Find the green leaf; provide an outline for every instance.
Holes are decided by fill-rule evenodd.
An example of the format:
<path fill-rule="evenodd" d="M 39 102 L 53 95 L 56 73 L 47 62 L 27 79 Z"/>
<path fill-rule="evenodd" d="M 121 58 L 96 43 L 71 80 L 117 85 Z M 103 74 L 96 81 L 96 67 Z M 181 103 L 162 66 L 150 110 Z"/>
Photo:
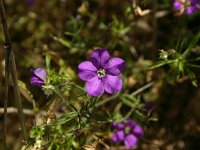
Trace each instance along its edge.
<path fill-rule="evenodd" d="M 68 48 L 72 48 L 71 43 L 65 39 L 58 37 L 54 37 L 54 40 L 58 41 L 59 43 Z"/>
<path fill-rule="evenodd" d="M 169 64 L 174 62 L 177 60 L 166 60 L 164 61 L 159 61 L 152 65 L 147 68 L 149 69 L 153 69 L 158 68 L 167 64 Z"/>
<path fill-rule="evenodd" d="M 77 112 L 73 111 L 75 112 L 69 112 L 64 115 L 58 119 L 54 121 L 49 123 L 48 125 L 52 126 L 55 125 L 59 125 L 64 124 L 74 119 L 78 116 Z"/>

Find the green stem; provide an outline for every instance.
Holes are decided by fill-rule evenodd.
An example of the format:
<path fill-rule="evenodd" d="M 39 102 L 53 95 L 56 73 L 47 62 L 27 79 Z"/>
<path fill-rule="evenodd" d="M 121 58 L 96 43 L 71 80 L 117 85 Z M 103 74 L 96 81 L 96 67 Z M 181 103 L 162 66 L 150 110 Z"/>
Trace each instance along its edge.
<path fill-rule="evenodd" d="M 200 68 L 200 65 L 191 64 L 187 64 L 187 66 L 196 68 Z"/>
<path fill-rule="evenodd" d="M 64 103 L 65 101 L 65 97 L 60 93 L 58 89 L 55 88 L 51 89 L 55 92 L 58 97 L 60 97 L 60 98 Z"/>
<path fill-rule="evenodd" d="M 146 85 L 135 91 L 130 95 L 133 96 L 134 96 L 147 89 L 154 85 L 154 82 L 151 82 Z M 121 94 L 119 93 L 116 94 L 101 101 L 94 106 L 97 107 L 98 107 L 116 98 Z"/>
<path fill-rule="evenodd" d="M 131 92 L 131 96 L 134 96 L 147 89 L 154 85 L 154 82 L 151 82 L 146 85 L 140 88 L 132 93 Z"/>
<path fill-rule="evenodd" d="M 194 61 L 199 61 L 200 59 L 200 57 L 198 57 L 196 58 L 187 60 L 191 62 Z"/>
<path fill-rule="evenodd" d="M 95 107 L 98 107 L 116 98 L 120 95 L 119 94 L 118 92 L 117 94 L 113 95 L 112 96 L 105 99 L 96 104 Z"/>

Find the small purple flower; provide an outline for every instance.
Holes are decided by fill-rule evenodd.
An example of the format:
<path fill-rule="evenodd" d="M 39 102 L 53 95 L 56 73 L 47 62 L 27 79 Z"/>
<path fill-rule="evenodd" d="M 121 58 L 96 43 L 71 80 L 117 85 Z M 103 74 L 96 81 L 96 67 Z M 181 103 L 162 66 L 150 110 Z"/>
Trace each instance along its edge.
<path fill-rule="evenodd" d="M 200 7 L 200 0 L 174 0 L 173 5 L 173 9 L 180 14 L 184 13 L 189 15 L 198 11 Z"/>
<path fill-rule="evenodd" d="M 125 146 L 128 148 L 135 148 L 137 144 L 138 140 L 138 138 L 144 135 L 144 131 L 143 131 L 142 127 L 135 123 L 136 122 L 130 119 L 127 119 L 120 123 L 115 123 L 115 121 L 112 125 L 115 130 L 114 134 L 113 132 L 112 141 L 115 142 L 124 142 Z"/>
<path fill-rule="evenodd" d="M 31 79 L 30 80 L 31 84 L 36 86 L 40 86 L 44 85 L 45 81 L 45 79 L 47 76 L 45 69 L 41 68 L 38 68 L 34 70 L 32 69 L 30 70 L 32 75 Z"/>
<path fill-rule="evenodd" d="M 173 5 L 174 10 L 177 11 L 181 11 L 179 10 L 183 9 L 184 5 L 184 3 L 179 1 L 180 0 L 174 0 Z"/>
<path fill-rule="evenodd" d="M 26 0 L 26 5 L 29 7 L 33 7 L 35 3 L 35 0 Z"/>
<path fill-rule="evenodd" d="M 122 86 L 122 79 L 118 76 L 121 72 L 125 64 L 124 60 L 120 58 L 114 57 L 115 58 L 110 58 L 109 54 L 107 50 L 108 49 L 99 49 L 101 48 L 94 50 L 92 54 L 90 56 L 90 61 L 85 61 L 79 64 L 78 67 L 79 72 L 78 73 L 79 77 L 84 81 L 86 81 L 86 91 L 89 95 L 93 96 L 97 96 L 102 95 L 105 91 L 108 93 L 113 94 L 121 90 Z"/>

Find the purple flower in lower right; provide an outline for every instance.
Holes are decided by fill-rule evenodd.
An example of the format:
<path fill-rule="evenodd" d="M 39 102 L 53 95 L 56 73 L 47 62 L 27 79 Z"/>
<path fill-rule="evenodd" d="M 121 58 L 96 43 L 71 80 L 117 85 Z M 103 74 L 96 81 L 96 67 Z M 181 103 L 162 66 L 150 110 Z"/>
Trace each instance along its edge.
<path fill-rule="evenodd" d="M 144 135 L 144 133 L 143 128 L 134 121 L 130 119 L 128 119 L 124 120 L 125 121 L 119 123 L 113 122 L 112 126 L 114 129 L 115 130 L 112 137 L 112 141 L 115 142 L 124 142 L 125 146 L 128 148 L 134 148 L 136 147 L 138 142 L 138 138 Z"/>
<path fill-rule="evenodd" d="M 188 14 L 188 15 L 192 14 L 196 12 L 200 9 L 200 0 L 174 0 L 173 3 L 173 8 L 179 15 L 185 13 L 183 14 Z"/>

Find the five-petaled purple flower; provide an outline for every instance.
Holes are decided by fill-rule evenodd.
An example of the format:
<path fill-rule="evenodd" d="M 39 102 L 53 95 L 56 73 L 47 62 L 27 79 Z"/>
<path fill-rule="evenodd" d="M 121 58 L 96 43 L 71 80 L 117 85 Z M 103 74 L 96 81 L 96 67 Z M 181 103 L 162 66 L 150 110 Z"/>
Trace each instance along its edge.
<path fill-rule="evenodd" d="M 45 79 L 47 76 L 45 69 L 41 68 L 38 68 L 34 70 L 32 68 L 31 71 L 32 76 L 30 80 L 31 84 L 36 86 L 40 86 L 44 85 L 45 81 Z"/>
<path fill-rule="evenodd" d="M 79 77 L 84 81 L 86 81 L 86 91 L 89 95 L 93 96 L 97 96 L 102 95 L 105 91 L 108 93 L 112 94 L 118 92 L 122 87 L 122 79 L 118 76 L 121 72 L 125 64 L 124 60 L 120 58 L 114 57 L 115 58 L 110 58 L 109 54 L 107 50 L 108 49 L 99 49 L 101 48 L 94 50 L 92 54 L 90 56 L 90 61 L 85 61 L 79 64 L 78 67 L 79 72 L 78 73 Z"/>
<path fill-rule="evenodd" d="M 189 15 L 199 10 L 200 8 L 200 0 L 174 0 L 173 3 L 173 9 L 180 14 L 184 13 Z"/>
<path fill-rule="evenodd" d="M 115 142 L 124 142 L 125 146 L 128 148 L 135 148 L 137 144 L 138 140 L 138 138 L 144 135 L 144 131 L 143 131 L 142 127 L 137 124 L 136 123 L 136 122 L 130 119 L 126 119 L 128 120 L 124 120 L 123 122 L 117 123 L 114 122 L 112 125 L 115 130 L 114 134 L 113 132 L 112 141 Z"/>

